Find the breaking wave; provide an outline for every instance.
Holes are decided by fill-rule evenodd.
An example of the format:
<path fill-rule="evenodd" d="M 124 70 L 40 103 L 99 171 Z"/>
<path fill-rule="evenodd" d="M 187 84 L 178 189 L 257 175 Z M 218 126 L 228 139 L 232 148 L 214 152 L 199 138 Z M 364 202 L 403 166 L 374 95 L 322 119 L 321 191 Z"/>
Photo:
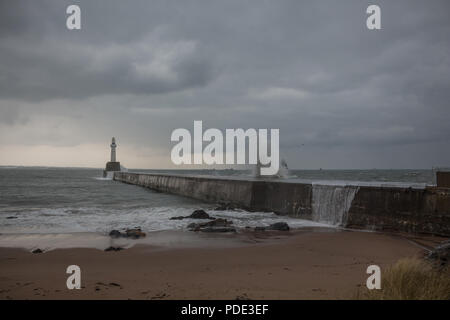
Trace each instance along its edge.
<path fill-rule="evenodd" d="M 340 186 L 320 185 L 314 184 L 312 192 L 312 219 L 315 221 L 337 226 L 345 226 L 348 212 L 350 208 L 355 195 L 360 187 L 354 186 Z"/>

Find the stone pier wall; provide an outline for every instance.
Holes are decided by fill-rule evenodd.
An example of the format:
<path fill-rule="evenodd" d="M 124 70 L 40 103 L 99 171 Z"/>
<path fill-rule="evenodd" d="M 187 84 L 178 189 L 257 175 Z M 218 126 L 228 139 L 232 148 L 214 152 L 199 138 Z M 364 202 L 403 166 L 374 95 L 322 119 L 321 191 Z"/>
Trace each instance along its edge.
<path fill-rule="evenodd" d="M 302 183 L 274 180 L 245 179 L 204 176 L 190 176 L 120 172 L 115 172 L 114 180 L 145 187 L 159 191 L 185 196 L 212 203 L 226 203 L 251 211 L 267 211 L 307 219 L 313 219 L 313 185 L 309 183 Z M 385 187 L 359 186 L 344 220 L 344 227 L 377 230 L 383 230 L 433 234 L 437 235 L 450 236 L 450 189 L 446 188 L 428 187 L 420 189 L 400 187 Z"/>

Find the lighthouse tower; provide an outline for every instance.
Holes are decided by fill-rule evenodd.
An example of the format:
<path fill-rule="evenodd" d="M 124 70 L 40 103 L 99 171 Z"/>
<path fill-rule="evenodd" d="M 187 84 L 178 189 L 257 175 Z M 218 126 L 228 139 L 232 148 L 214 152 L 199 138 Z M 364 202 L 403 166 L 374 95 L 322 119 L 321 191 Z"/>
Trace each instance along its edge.
<path fill-rule="evenodd" d="M 116 162 L 116 148 L 117 146 L 115 142 L 115 138 L 113 136 L 112 141 L 112 142 L 110 146 L 111 148 L 111 158 L 110 162 Z"/>
<path fill-rule="evenodd" d="M 106 163 L 106 167 L 104 171 L 103 176 L 106 177 L 108 176 L 108 172 L 112 172 L 121 171 L 120 166 L 120 162 L 116 161 L 116 151 L 117 145 L 114 137 L 113 136 L 112 141 L 110 146 L 111 148 L 111 157 L 110 161 Z"/>

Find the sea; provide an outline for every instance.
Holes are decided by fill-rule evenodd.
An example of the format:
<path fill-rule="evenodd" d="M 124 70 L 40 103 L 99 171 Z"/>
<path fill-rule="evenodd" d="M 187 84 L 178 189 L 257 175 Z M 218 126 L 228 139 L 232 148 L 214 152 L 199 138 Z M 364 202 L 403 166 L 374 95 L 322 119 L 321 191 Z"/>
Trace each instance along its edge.
<path fill-rule="evenodd" d="M 121 183 L 102 177 L 102 169 L 35 167 L 0 167 L 0 236 L 0 247 L 3 242 L 9 245 L 15 236 L 18 243 L 26 236 L 39 234 L 44 235 L 84 234 L 91 233 L 106 235 L 112 230 L 138 227 L 148 233 L 166 231 L 185 231 L 191 219 L 179 220 L 170 220 L 171 216 L 189 216 L 194 210 L 203 209 L 214 217 L 230 219 L 237 228 L 264 226 L 283 221 L 288 223 L 292 228 L 315 227 L 335 227 L 335 221 L 313 221 L 277 215 L 269 212 L 249 212 L 242 210 L 215 211 L 216 204 L 207 203 L 180 196 L 158 192 L 137 186 Z M 326 184 L 349 182 L 354 185 L 363 184 L 371 184 L 396 183 L 419 186 L 434 184 L 432 170 L 373 170 L 291 170 L 280 178 L 291 182 L 300 179 Z M 245 178 L 252 178 L 252 172 L 248 170 L 141 170 L 137 169 L 128 171 L 172 174 L 226 176 Z M 50 243 L 56 238 L 49 238 Z"/>

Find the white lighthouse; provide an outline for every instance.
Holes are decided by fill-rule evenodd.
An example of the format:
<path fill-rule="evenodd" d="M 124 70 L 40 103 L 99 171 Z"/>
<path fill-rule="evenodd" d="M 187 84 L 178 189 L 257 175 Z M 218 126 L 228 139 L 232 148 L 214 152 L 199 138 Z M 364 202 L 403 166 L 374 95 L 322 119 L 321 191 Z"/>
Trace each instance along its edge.
<path fill-rule="evenodd" d="M 112 162 L 116 162 L 116 148 L 117 146 L 115 142 L 115 138 L 113 136 L 112 138 L 112 142 L 110 146 L 111 148 L 111 159 L 110 161 Z"/>
<path fill-rule="evenodd" d="M 109 172 L 113 172 L 121 171 L 120 162 L 119 163 L 116 159 L 116 151 L 117 145 L 115 139 L 115 137 L 112 137 L 111 146 L 110 144 L 111 152 L 111 156 L 110 161 L 106 163 L 106 167 L 103 174 L 104 177 L 107 177 Z M 111 173 L 112 176 L 113 173 Z"/>

